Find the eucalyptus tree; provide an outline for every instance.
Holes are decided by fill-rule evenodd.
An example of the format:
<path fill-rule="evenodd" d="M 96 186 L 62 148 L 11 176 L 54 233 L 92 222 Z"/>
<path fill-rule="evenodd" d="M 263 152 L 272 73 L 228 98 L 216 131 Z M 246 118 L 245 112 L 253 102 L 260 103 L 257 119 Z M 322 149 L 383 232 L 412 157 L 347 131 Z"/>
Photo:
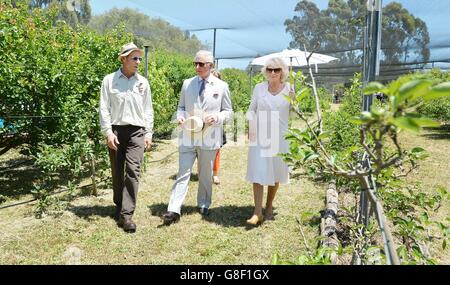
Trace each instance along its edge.
<path fill-rule="evenodd" d="M 291 19 L 285 20 L 286 31 L 292 35 L 293 40 L 290 44 L 290 48 L 299 48 L 303 49 L 304 45 L 310 50 L 334 54 L 341 59 L 339 63 L 357 64 L 361 62 L 366 8 L 366 0 L 330 0 L 326 9 L 320 10 L 313 1 L 302 0 L 295 6 L 296 15 Z M 382 33 L 382 61 L 390 63 L 397 63 L 409 61 L 427 61 L 430 56 L 428 45 L 430 40 L 426 23 L 419 18 L 415 17 L 399 3 L 391 2 L 383 8 Z"/>

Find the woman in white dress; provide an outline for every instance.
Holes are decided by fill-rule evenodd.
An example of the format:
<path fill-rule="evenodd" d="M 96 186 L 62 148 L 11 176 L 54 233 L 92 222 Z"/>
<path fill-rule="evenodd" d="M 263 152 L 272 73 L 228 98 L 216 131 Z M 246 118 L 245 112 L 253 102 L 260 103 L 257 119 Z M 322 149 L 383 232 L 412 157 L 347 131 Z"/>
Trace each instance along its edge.
<path fill-rule="evenodd" d="M 251 225 L 258 225 L 264 220 L 273 220 L 273 208 L 272 204 L 280 183 L 285 184 L 289 183 L 289 170 L 288 166 L 278 154 L 283 153 L 287 153 L 289 150 L 288 142 L 284 138 L 288 128 L 289 111 L 291 106 L 289 102 L 285 97 L 287 95 L 293 96 L 294 94 L 290 89 L 290 84 L 285 82 L 288 76 L 288 67 L 281 58 L 272 58 L 267 60 L 262 72 L 267 81 L 260 83 L 255 86 L 252 98 L 247 115 L 249 122 L 249 135 L 250 145 L 248 155 L 248 160 L 246 180 L 253 183 L 254 202 L 255 206 L 253 216 L 246 222 Z M 262 212 L 263 190 L 266 184 L 268 187 L 268 191 L 264 218 Z"/>

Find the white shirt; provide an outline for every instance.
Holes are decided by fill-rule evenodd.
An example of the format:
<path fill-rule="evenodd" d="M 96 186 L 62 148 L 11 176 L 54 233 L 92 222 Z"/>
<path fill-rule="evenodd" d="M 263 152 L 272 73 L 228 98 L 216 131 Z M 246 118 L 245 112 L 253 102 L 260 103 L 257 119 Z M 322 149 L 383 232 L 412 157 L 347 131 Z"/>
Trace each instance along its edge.
<path fill-rule="evenodd" d="M 100 104 L 100 123 L 102 133 L 106 136 L 112 133 L 112 125 L 130 125 L 144 127 L 146 137 L 151 139 L 153 134 L 153 111 L 150 86 L 147 79 L 137 73 L 129 78 L 127 77 L 119 70 L 106 76 L 103 80 L 101 89 Z"/>

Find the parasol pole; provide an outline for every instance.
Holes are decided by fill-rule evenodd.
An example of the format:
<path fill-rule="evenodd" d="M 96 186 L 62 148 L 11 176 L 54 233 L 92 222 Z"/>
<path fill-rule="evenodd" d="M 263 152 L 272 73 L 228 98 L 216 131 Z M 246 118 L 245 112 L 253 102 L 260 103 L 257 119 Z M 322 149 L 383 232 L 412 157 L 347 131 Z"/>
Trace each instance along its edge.
<path fill-rule="evenodd" d="M 292 89 L 294 85 L 293 70 L 292 57 L 290 57 L 290 88 L 292 92 Z M 295 87 L 293 91 L 295 92 Z"/>

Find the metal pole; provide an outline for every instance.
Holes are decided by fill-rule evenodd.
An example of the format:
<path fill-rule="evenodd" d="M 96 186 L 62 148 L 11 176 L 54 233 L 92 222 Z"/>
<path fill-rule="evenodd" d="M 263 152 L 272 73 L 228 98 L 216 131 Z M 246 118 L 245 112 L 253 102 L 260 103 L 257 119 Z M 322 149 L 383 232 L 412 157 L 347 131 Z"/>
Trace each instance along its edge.
<path fill-rule="evenodd" d="M 363 79 L 364 85 L 367 85 L 369 82 L 374 81 L 379 74 L 379 55 L 381 44 L 381 12 L 382 0 L 368 0 L 367 3 L 366 28 L 365 33 L 364 42 Z M 373 95 L 363 95 L 363 111 L 369 111 L 373 101 Z"/>
<path fill-rule="evenodd" d="M 364 38 L 363 70 L 363 80 L 364 86 L 375 79 L 379 74 L 379 56 L 381 37 L 381 0 L 368 0 L 367 5 L 366 26 Z M 364 223 L 367 227 L 369 218 L 369 206 L 366 189 L 370 188 L 370 184 L 361 182 L 362 187 L 360 197 L 360 222 Z M 363 95 L 362 106 L 363 111 L 369 111 L 373 101 L 373 94 L 368 95 Z M 365 169 L 369 169 L 370 165 L 369 156 L 365 154 L 362 163 Z"/>
<path fill-rule="evenodd" d="M 145 73 L 145 78 L 149 79 L 148 78 L 148 51 L 149 47 L 148 45 L 144 45 L 145 51 L 145 71 L 144 75 Z"/>
<path fill-rule="evenodd" d="M 252 90 L 253 92 L 252 88 L 253 88 L 252 84 L 253 68 L 251 65 L 250 70 L 250 99 L 252 96 Z"/>
<path fill-rule="evenodd" d="M 216 34 L 217 28 L 212 29 L 214 30 L 213 46 L 213 57 L 215 58 L 216 41 Z"/>

